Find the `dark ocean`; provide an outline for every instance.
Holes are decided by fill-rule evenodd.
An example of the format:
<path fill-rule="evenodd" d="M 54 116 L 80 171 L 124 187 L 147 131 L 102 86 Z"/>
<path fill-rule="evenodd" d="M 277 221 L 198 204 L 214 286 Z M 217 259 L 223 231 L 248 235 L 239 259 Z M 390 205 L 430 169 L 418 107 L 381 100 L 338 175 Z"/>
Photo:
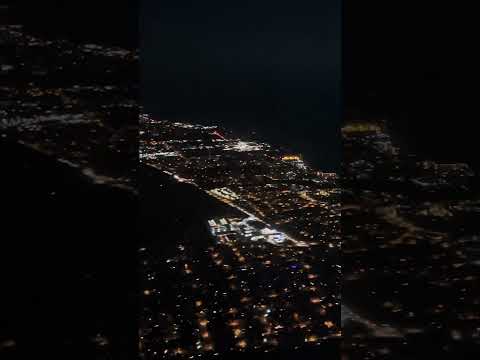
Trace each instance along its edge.
<path fill-rule="evenodd" d="M 348 118 L 382 118 L 388 120 L 396 138 L 409 152 L 417 154 L 423 158 L 445 163 L 466 162 L 479 172 L 480 162 L 476 145 L 478 136 L 476 92 L 469 87 L 476 85 L 478 63 L 472 53 L 475 41 L 473 27 L 476 22 L 469 19 L 468 12 L 464 7 L 455 8 L 446 3 L 414 3 L 405 2 L 393 4 L 382 1 L 359 2 L 347 0 L 344 4 L 343 31 L 343 86 L 345 109 Z M 446 25 L 456 21 L 456 26 Z"/>
<path fill-rule="evenodd" d="M 340 112 L 333 107 L 339 104 L 338 96 L 331 95 L 332 106 L 325 107 L 308 91 L 303 90 L 304 94 L 293 88 L 280 96 L 253 94 L 259 87 L 252 88 L 249 95 L 229 95 L 238 89 L 233 85 L 227 84 L 219 90 L 225 94 L 213 94 L 199 98 L 185 96 L 177 101 L 170 99 L 168 95 L 158 97 L 157 102 L 144 103 L 145 111 L 160 119 L 185 121 L 195 123 L 212 124 L 219 125 L 234 132 L 234 134 L 247 139 L 258 139 L 296 153 L 301 153 L 309 164 L 314 167 L 326 171 L 334 171 L 338 169 L 341 157 L 340 118 Z"/>
<path fill-rule="evenodd" d="M 337 1 L 309 2 L 293 5 L 288 2 L 256 2 L 250 0 L 228 4 L 215 0 L 206 4 L 190 1 L 180 3 L 145 0 L 142 4 L 140 30 L 142 103 L 146 111 L 159 118 L 204 123 L 216 123 L 249 138 L 253 131 L 258 138 L 303 154 L 308 163 L 321 170 L 334 171 L 339 168 L 341 156 L 340 126 L 341 114 L 341 4 Z"/>
<path fill-rule="evenodd" d="M 271 10 L 270 6 L 238 6 L 229 11 L 223 9 L 200 11 L 188 2 L 180 3 L 145 0 L 139 17 L 139 1 L 117 1 L 114 6 L 89 0 L 68 2 L 50 0 L 32 3 L 25 0 L 3 0 L 15 10 L 10 21 L 26 24 L 28 31 L 49 37 L 74 39 L 80 42 L 98 42 L 132 48 L 141 47 L 142 64 L 139 70 L 143 91 L 142 102 L 146 110 L 158 117 L 196 122 L 215 122 L 247 136 L 253 131 L 271 143 L 283 145 L 304 154 L 307 161 L 319 169 L 332 170 L 337 169 L 341 158 L 340 123 L 343 117 L 358 119 L 386 118 L 392 126 L 396 139 L 411 151 L 440 162 L 468 162 L 479 171 L 480 165 L 475 147 L 477 137 L 474 93 L 467 90 L 466 83 L 473 82 L 468 22 L 454 29 L 444 26 L 445 15 L 452 17 L 460 15 L 445 6 L 417 7 L 415 13 L 406 5 L 390 7 L 377 1 L 367 5 L 350 2 L 344 4 L 342 17 L 340 5 L 327 0 L 321 10 L 313 5 L 298 6 L 293 9 L 283 5 Z M 183 30 L 179 33 L 172 23 L 178 23 Z"/>
<path fill-rule="evenodd" d="M 39 1 L 17 0 L 1 0 L 0 2 L 8 5 L 10 9 L 9 14 L 10 22 L 24 25 L 27 32 L 49 39 L 66 39 L 83 43 L 94 43 L 112 46 L 118 46 L 131 49 L 138 48 L 138 18 L 139 0 L 119 0 L 114 3 L 90 0 L 76 1 L 50 0 Z"/>

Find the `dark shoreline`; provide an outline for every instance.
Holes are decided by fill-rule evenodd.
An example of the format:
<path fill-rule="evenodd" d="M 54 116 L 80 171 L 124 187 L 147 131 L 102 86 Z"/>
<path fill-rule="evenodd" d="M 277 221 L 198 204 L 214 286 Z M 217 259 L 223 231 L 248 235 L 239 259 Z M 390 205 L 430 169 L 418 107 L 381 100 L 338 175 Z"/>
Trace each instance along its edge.
<path fill-rule="evenodd" d="M 31 351 L 73 359 L 97 356 L 131 359 L 136 353 L 137 290 L 136 267 L 136 203 L 134 195 L 125 190 L 94 184 L 76 170 L 59 163 L 56 159 L 3 139 L 0 143 L 0 152 L 2 159 L 2 202 L 8 212 L 4 218 L 4 234 L 10 234 L 5 238 L 2 253 L 2 308 L 9 310 L 2 312 L 1 319 L 3 324 L 0 339 L 13 339 L 16 344 L 17 355 L 27 354 Z M 99 333 L 109 341 L 109 346 L 98 347 L 93 339 Z"/>

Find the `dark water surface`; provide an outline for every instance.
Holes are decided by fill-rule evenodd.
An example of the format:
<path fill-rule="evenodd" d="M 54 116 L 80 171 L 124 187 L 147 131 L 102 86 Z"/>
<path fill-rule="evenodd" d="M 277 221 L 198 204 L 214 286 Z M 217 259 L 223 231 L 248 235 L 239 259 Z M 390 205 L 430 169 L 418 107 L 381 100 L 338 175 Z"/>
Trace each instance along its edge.
<path fill-rule="evenodd" d="M 307 2 L 293 6 L 290 2 L 250 1 L 228 3 L 213 0 L 207 4 L 189 1 L 181 3 L 144 0 L 141 14 L 141 72 L 142 104 L 146 111 L 159 118 L 198 122 L 215 122 L 244 135 L 254 131 L 262 138 L 273 144 L 284 145 L 304 154 L 307 161 L 320 170 L 337 170 L 340 162 L 341 72 L 341 7 L 339 1 Z"/>

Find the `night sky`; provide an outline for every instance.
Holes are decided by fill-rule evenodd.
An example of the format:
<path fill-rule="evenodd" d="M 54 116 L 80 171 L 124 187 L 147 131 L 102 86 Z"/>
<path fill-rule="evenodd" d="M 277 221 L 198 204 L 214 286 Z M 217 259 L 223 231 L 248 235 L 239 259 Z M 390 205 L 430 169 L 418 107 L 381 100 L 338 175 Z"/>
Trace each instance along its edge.
<path fill-rule="evenodd" d="M 304 2 L 270 1 L 165 1 L 144 0 L 140 20 L 143 103 L 145 110 L 161 118 L 221 124 L 243 135 L 253 131 L 269 142 L 286 146 L 305 155 L 307 161 L 323 170 L 337 170 L 340 162 L 340 138 L 341 12 L 340 1 L 334 0 Z"/>

